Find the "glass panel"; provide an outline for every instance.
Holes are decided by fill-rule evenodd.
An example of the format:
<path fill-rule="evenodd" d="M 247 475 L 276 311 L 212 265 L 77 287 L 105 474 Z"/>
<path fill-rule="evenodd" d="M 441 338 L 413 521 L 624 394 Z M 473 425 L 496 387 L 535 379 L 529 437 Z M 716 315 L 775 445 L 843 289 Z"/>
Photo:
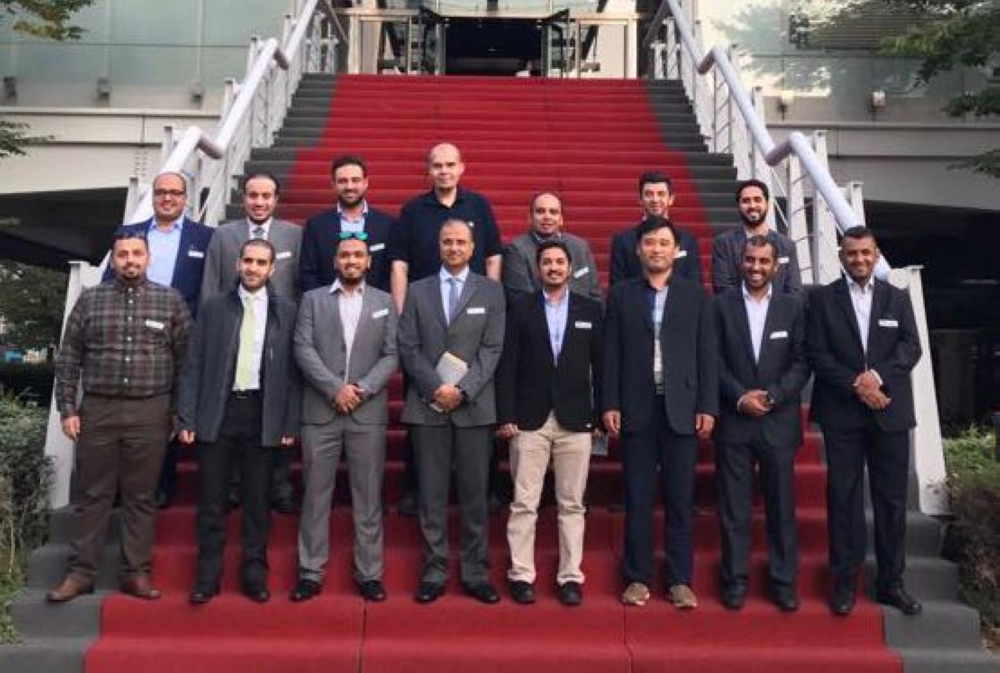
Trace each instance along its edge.
<path fill-rule="evenodd" d="M 629 47 L 627 43 L 627 25 L 616 23 L 589 24 L 581 21 L 581 77 L 622 78 L 626 76 L 627 51 Z"/>
<path fill-rule="evenodd" d="M 201 16 L 201 0 L 172 0 L 168 2 L 140 3 L 119 0 L 112 5 L 111 33 L 113 41 L 119 44 L 146 44 L 150 45 L 179 44 L 193 45 L 198 43 L 200 38 L 199 31 Z"/>
<path fill-rule="evenodd" d="M 204 44 L 234 46 L 245 46 L 251 36 L 256 35 L 263 38 L 274 37 L 280 39 L 284 21 L 283 13 L 280 9 L 280 4 L 270 0 L 204 0 Z"/>

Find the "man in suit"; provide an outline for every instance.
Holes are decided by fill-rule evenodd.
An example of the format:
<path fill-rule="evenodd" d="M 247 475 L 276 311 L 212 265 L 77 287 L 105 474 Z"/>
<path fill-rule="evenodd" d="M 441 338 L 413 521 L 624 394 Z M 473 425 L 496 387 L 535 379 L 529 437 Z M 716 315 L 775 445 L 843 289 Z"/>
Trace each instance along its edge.
<path fill-rule="evenodd" d="M 713 289 L 717 296 L 730 289 L 740 289 L 742 282 L 742 270 L 744 249 L 747 239 L 753 236 L 765 236 L 774 243 L 778 256 L 778 266 L 772 284 L 774 290 L 781 293 L 798 294 L 802 289 L 800 273 L 795 243 L 788 237 L 770 228 L 767 222 L 770 194 L 767 184 L 755 179 L 739 182 L 736 192 L 736 200 L 744 227 L 718 235 L 713 242 L 712 259 Z"/>
<path fill-rule="evenodd" d="M 335 262 L 338 278 L 330 287 L 313 289 L 303 297 L 295 334 L 295 355 L 306 384 L 303 395 L 303 446 L 305 491 L 299 530 L 299 578 L 289 597 L 294 603 L 308 600 L 320 593 L 329 553 L 329 519 L 340 455 L 346 456 L 350 480 L 354 536 L 354 579 L 364 600 L 385 601 L 383 547 L 382 492 L 388 417 L 388 381 L 397 368 L 397 316 L 390 294 L 367 285 L 364 278 L 372 261 L 367 242 L 351 232 L 341 232 Z"/>
<path fill-rule="evenodd" d="M 395 221 L 393 217 L 370 206 L 366 200 L 369 184 L 366 164 L 359 156 L 343 155 L 334 159 L 331 165 L 331 181 L 337 200 L 336 205 L 309 218 L 304 226 L 300 264 L 302 292 L 322 287 L 329 288 L 337 277 L 333 256 L 342 232 L 363 233 L 366 238 L 371 256 L 371 266 L 365 281 L 366 285 L 388 292 L 390 287 L 390 267 L 387 247 L 391 230 Z"/>
<path fill-rule="evenodd" d="M 574 263 L 569 281 L 571 291 L 591 298 L 603 305 L 604 295 L 601 287 L 598 269 L 589 245 L 585 240 L 564 231 L 563 206 L 561 198 L 552 192 L 541 192 L 533 198 L 529 208 L 530 231 L 517 237 L 507 245 L 504 252 L 501 279 L 506 290 L 513 292 L 536 294 L 544 286 L 537 264 L 537 254 L 540 244 L 548 240 L 559 240 L 564 243 Z"/>
<path fill-rule="evenodd" d="M 240 284 L 231 291 L 208 298 L 194 331 L 181 380 L 178 411 L 181 442 L 189 445 L 198 442 L 199 485 L 196 530 L 199 555 L 194 586 L 188 601 L 197 605 L 209 602 L 220 591 L 226 530 L 226 509 L 230 470 L 237 461 L 243 474 L 243 504 L 241 582 L 243 593 L 254 602 L 266 602 L 271 597 L 267 585 L 267 545 L 270 528 L 268 497 L 273 447 L 290 447 L 298 434 L 300 409 L 300 387 L 292 352 L 296 305 L 276 292 L 266 283 L 274 272 L 275 248 L 269 241 L 254 238 L 242 245 L 239 266 Z"/>
<path fill-rule="evenodd" d="M 507 577 L 512 598 L 519 604 L 534 603 L 534 545 L 538 506 L 549 462 L 553 464 L 559 528 L 559 567 L 556 579 L 559 599 L 564 605 L 575 606 L 581 604 L 584 576 L 581 570 L 586 510 L 584 499 L 593 434 L 599 431 L 597 394 L 602 354 L 602 309 L 598 301 L 570 291 L 573 263 L 569 247 L 564 240 L 548 239 L 537 245 L 536 262 L 543 287 L 537 292 L 516 294 L 509 301 L 503 353 L 497 374 L 498 434 L 510 440 L 510 458 L 514 481 L 514 495 L 506 532 L 512 561 Z"/>
<path fill-rule="evenodd" d="M 152 188 L 154 216 L 148 221 L 125 225 L 120 231 L 131 233 L 144 233 L 148 240 L 150 257 L 147 276 L 150 281 L 176 289 L 184 298 L 192 317 L 197 318 L 206 254 L 214 230 L 190 219 L 185 214 L 187 199 L 187 181 L 182 173 L 166 172 L 155 177 Z M 177 485 L 177 442 L 169 441 L 167 447 L 156 495 L 157 507 L 162 508 L 168 507 L 173 498 Z M 110 266 L 105 271 L 103 280 L 108 282 L 112 277 Z"/>
<path fill-rule="evenodd" d="M 876 600 L 909 615 L 917 614 L 922 607 L 904 588 L 906 515 L 909 472 L 909 431 L 916 425 L 910 374 L 922 354 L 911 302 L 906 292 L 873 277 L 880 254 L 872 231 L 857 226 L 844 233 L 839 256 L 848 276 L 812 292 L 807 313 L 807 355 L 816 375 L 810 414 L 823 431 L 828 472 L 827 495 L 831 574 L 834 580 L 829 604 L 832 612 L 843 617 L 853 610 L 859 570 L 865 558 L 867 542 L 863 494 L 865 468 L 867 464 L 875 529 L 876 577 Z"/>
<path fill-rule="evenodd" d="M 715 451 L 722 546 L 721 577 L 721 600 L 728 609 L 742 609 L 748 592 L 751 531 L 751 499 L 754 480 L 754 463 L 759 463 L 766 515 L 766 531 L 769 565 L 769 595 L 780 610 L 788 612 L 797 610 L 798 547 L 795 514 L 794 479 L 795 452 L 802 439 L 800 391 L 810 376 L 805 354 L 805 319 L 802 305 L 796 297 L 774 291 L 771 283 L 778 265 L 775 243 L 762 235 L 748 238 L 744 249 L 742 292 L 728 292 L 715 300 L 718 338 L 721 404 L 715 435 Z"/>
<path fill-rule="evenodd" d="M 276 251 L 273 273 L 268 282 L 275 292 L 297 304 L 300 296 L 298 262 L 302 231 L 298 225 L 273 218 L 280 192 L 280 183 L 273 175 L 263 172 L 255 172 L 247 175 L 241 184 L 246 218 L 221 224 L 210 241 L 206 255 L 201 294 L 204 299 L 217 294 L 230 294 L 239 281 L 240 257 L 243 244 L 252 239 L 262 239 L 271 242 Z M 289 451 L 282 448 L 274 449 L 270 498 L 273 509 L 286 515 L 294 510 Z M 232 508 L 241 502 L 240 481 L 242 473 L 237 464 L 232 471 L 229 499 Z"/>
<path fill-rule="evenodd" d="M 472 227 L 464 220 L 448 219 L 439 231 L 441 267 L 439 273 L 415 282 L 409 287 L 399 325 L 399 354 L 410 380 L 403 412 L 403 421 L 412 427 L 419 485 L 419 517 L 425 552 L 422 573 L 414 598 L 420 603 L 431 603 L 444 593 L 448 567 L 447 508 L 451 474 L 454 465 L 461 528 L 460 567 L 464 591 L 484 603 L 498 603 L 500 595 L 490 583 L 488 573 L 487 482 L 491 449 L 490 427 L 496 420 L 493 376 L 503 348 L 505 299 L 501 284 L 469 271 L 474 246 Z"/>
<path fill-rule="evenodd" d="M 658 470 L 664 504 L 665 576 L 668 600 L 679 609 L 694 609 L 698 601 L 691 587 L 693 571 L 692 523 L 698 438 L 709 438 L 718 412 L 718 357 L 711 301 L 699 284 L 673 275 L 672 266 L 678 240 L 671 222 L 661 217 L 648 217 L 639 227 L 638 255 L 645 276 L 624 281 L 612 287 L 605 322 L 605 361 L 601 393 L 604 427 L 615 436 L 620 434 L 625 496 L 625 555 L 623 567 L 625 590 L 620 600 L 627 605 L 645 605 L 654 573 L 653 515 Z"/>
<path fill-rule="evenodd" d="M 649 171 L 639 175 L 638 188 L 643 218 L 658 217 L 669 219 L 669 211 L 676 197 L 670 178 L 660 171 Z M 638 230 L 641 224 L 615 234 L 612 240 L 610 259 L 610 286 L 630 278 L 639 278 L 643 276 L 643 269 L 636 252 L 638 245 Z M 701 282 L 701 265 L 700 252 L 697 239 L 688 232 L 674 224 L 679 247 L 675 252 L 673 274 L 678 277 L 684 277 L 697 283 Z"/>

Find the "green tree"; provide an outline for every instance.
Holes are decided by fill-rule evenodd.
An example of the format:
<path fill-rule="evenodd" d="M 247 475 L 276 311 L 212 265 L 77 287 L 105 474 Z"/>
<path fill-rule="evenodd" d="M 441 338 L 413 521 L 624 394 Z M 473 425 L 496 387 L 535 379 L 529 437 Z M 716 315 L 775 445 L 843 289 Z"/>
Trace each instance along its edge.
<path fill-rule="evenodd" d="M 7 329 L 4 338 L 8 342 L 22 348 L 46 348 L 50 355 L 53 347 L 59 342 L 67 282 L 67 277 L 65 273 L 14 262 L 2 261 L 0 265 L 0 314 L 6 323 Z"/>

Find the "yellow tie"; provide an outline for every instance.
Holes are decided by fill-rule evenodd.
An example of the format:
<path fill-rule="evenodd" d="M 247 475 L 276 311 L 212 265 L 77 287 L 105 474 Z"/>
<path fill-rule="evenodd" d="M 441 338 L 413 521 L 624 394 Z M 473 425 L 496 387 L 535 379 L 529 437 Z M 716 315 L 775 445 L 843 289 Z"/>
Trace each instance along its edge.
<path fill-rule="evenodd" d="M 253 377 L 255 330 L 256 326 L 254 300 L 251 296 L 243 301 L 244 309 L 239 338 L 239 345 L 235 383 L 235 390 L 245 390 L 257 387 Z"/>

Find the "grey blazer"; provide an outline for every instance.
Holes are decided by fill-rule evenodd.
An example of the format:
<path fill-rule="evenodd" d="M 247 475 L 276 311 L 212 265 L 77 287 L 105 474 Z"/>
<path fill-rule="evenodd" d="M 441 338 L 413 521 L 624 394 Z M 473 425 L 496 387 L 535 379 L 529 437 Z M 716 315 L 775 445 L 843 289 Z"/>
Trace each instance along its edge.
<path fill-rule="evenodd" d="M 533 293 L 541 289 L 536 260 L 538 244 L 530 231 L 512 240 L 505 249 L 502 267 L 502 283 L 507 290 L 528 293 Z M 572 291 L 596 300 L 603 306 L 604 299 L 597 265 L 588 243 L 584 239 L 563 232 L 561 240 L 566 244 L 572 258 L 573 275 L 570 285 Z"/>
<path fill-rule="evenodd" d="M 442 425 L 450 420 L 457 427 L 472 427 L 495 423 L 496 414 L 493 376 L 501 355 L 505 325 L 505 301 L 503 288 L 498 282 L 470 272 L 461 294 L 455 319 L 447 325 L 442 301 L 438 274 L 414 282 L 409 287 L 399 325 L 399 352 L 404 369 L 410 378 L 402 418 L 403 422 L 418 425 Z M 444 351 L 449 351 L 466 362 L 470 367 L 458 384 L 468 398 L 449 415 L 437 412 L 429 404 L 434 392 L 442 382 L 436 371 L 436 365 Z"/>
<path fill-rule="evenodd" d="M 304 382 L 302 409 L 302 424 L 320 424 L 332 421 L 336 415 L 331 402 L 338 390 L 348 383 L 359 385 L 371 395 L 350 414 L 360 424 L 386 424 L 388 420 L 388 400 L 387 383 L 398 367 L 397 334 L 398 319 L 390 294 L 366 285 L 363 291 L 362 309 L 348 362 L 339 306 L 340 293 L 332 293 L 330 287 L 318 287 L 304 295 L 299 309 L 294 338 L 294 354 Z"/>
<path fill-rule="evenodd" d="M 238 278 L 237 265 L 240 248 L 249 238 L 249 226 L 246 219 L 224 222 L 218 226 L 207 248 L 202 280 L 201 295 L 203 299 L 232 290 L 235 286 Z M 302 230 L 298 225 L 275 219 L 270 226 L 268 239 L 276 249 L 276 264 L 274 274 L 269 282 L 277 293 L 297 303 L 301 294 L 299 282 L 299 260 Z"/>

